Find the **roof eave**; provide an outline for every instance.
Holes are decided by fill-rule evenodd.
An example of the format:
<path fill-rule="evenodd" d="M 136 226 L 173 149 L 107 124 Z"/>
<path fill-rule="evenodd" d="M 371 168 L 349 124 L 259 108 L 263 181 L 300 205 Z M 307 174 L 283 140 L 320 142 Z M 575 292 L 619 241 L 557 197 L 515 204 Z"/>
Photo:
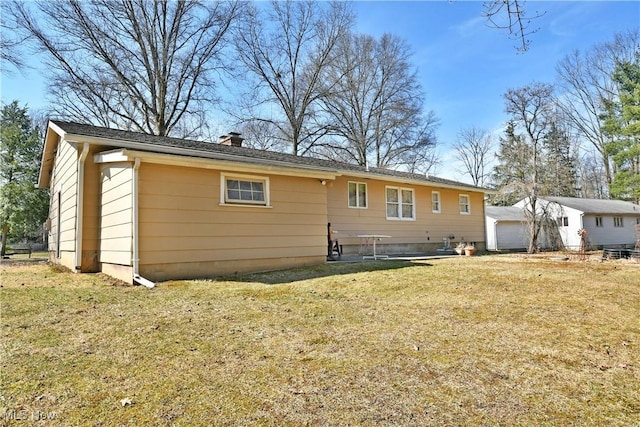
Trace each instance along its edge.
<path fill-rule="evenodd" d="M 497 191 L 479 187 L 475 187 L 470 185 L 441 182 L 433 180 L 429 180 L 428 178 L 422 179 L 384 174 L 373 171 L 353 171 L 345 170 L 340 172 L 344 175 L 346 175 L 364 179 L 376 179 L 398 183 L 410 184 L 442 188 L 454 189 L 463 191 L 482 192 L 486 194 L 495 194 Z"/>
<path fill-rule="evenodd" d="M 97 145 L 108 146 L 115 146 L 140 152 L 165 154 L 186 157 L 193 159 L 199 158 L 247 163 L 264 166 L 273 166 L 290 169 L 307 170 L 337 174 L 337 170 L 310 165 L 292 164 L 287 162 L 269 159 L 262 159 L 218 152 L 209 152 L 195 149 L 157 145 L 153 145 L 153 150 L 149 150 L 149 144 L 141 142 L 136 142 L 109 138 L 105 138 L 82 135 L 68 134 L 66 139 L 73 141 L 75 138 L 79 142 L 86 142 Z"/>
<path fill-rule="evenodd" d="M 205 169 L 220 169 L 232 171 L 238 173 L 252 173 L 259 172 L 279 175 L 315 178 L 322 180 L 333 180 L 339 175 L 337 171 L 305 168 L 297 168 L 287 165 L 286 167 L 270 164 L 262 164 L 242 162 L 235 160 L 201 157 L 188 157 L 181 155 L 136 150 L 123 148 L 95 154 L 93 159 L 97 163 L 131 162 L 138 158 L 145 162 L 175 166 L 204 168 Z"/>
<path fill-rule="evenodd" d="M 431 180 L 427 177 L 421 179 L 408 176 L 380 173 L 373 170 L 364 171 L 347 168 L 329 168 L 324 166 L 300 163 L 293 163 L 283 160 L 267 159 L 217 151 L 205 151 L 198 149 L 146 143 L 117 138 L 85 135 L 81 133 L 67 133 L 50 121 L 50 127 L 67 141 L 80 143 L 85 142 L 96 145 L 109 146 L 149 153 L 155 153 L 179 156 L 191 159 L 199 158 L 248 164 L 269 168 L 277 168 L 289 170 L 308 171 L 329 174 L 333 176 L 351 176 L 362 179 L 375 179 L 395 183 L 454 189 L 459 191 L 476 192 L 493 195 L 496 191 L 467 184 L 451 182 L 444 182 L 437 180 Z"/>
<path fill-rule="evenodd" d="M 51 171 L 53 167 L 55 154 L 59 141 L 66 136 L 66 132 L 57 125 L 51 121 L 49 121 L 44 140 L 39 173 L 36 187 L 43 189 L 49 188 L 50 184 Z"/>

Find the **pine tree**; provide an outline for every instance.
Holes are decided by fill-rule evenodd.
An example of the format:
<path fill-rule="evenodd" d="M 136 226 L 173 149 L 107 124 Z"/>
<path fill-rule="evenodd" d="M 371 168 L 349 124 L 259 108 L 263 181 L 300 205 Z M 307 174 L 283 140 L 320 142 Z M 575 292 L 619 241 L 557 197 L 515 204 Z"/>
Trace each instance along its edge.
<path fill-rule="evenodd" d="M 553 196 L 576 197 L 577 177 L 576 165 L 577 160 L 571 152 L 571 141 L 567 131 L 554 121 L 550 125 L 550 129 L 544 137 L 543 144 L 545 155 L 544 166 L 541 170 L 543 187 L 542 192 L 547 195 Z"/>
<path fill-rule="evenodd" d="M 2 229 L 2 241 L 1 256 L 5 255 L 7 239 L 22 240 L 31 237 L 46 218 L 48 213 L 48 195 L 46 191 L 35 188 L 38 176 L 43 139 L 39 127 L 35 125 L 29 115 L 26 107 L 20 108 L 17 100 L 12 103 L 3 107 L 0 112 L 0 221 Z"/>
<path fill-rule="evenodd" d="M 494 168 L 492 177 L 495 187 L 499 189 L 499 194 L 495 195 L 492 201 L 493 205 L 498 205 L 509 206 L 526 197 L 525 184 L 531 180 L 531 161 L 530 148 L 526 143 L 522 135 L 516 134 L 515 123 L 509 120 L 505 129 L 504 136 L 499 137 L 499 149 L 496 155 L 498 163 Z"/>
<path fill-rule="evenodd" d="M 605 122 L 604 131 L 613 138 L 605 147 L 608 153 L 612 158 L 616 168 L 613 181 L 610 187 L 610 192 L 613 197 L 633 201 L 640 202 L 640 63 L 638 57 L 635 62 L 624 62 L 618 63 L 613 74 L 613 79 L 619 92 L 617 101 L 602 100 L 605 107 Z"/>

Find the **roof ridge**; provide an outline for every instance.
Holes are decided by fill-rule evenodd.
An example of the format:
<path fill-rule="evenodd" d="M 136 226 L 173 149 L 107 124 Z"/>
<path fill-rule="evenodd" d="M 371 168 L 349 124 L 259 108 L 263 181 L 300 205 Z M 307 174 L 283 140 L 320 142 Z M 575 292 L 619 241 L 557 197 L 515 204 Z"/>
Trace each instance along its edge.
<path fill-rule="evenodd" d="M 487 189 L 464 183 L 434 176 L 384 168 L 374 167 L 369 167 L 326 159 L 291 154 L 268 150 L 263 150 L 247 147 L 238 147 L 211 142 L 149 134 L 138 131 L 117 129 L 70 121 L 51 119 L 50 121 L 66 132 L 77 135 L 150 144 L 150 146 L 179 148 L 211 153 L 215 152 L 229 154 L 249 158 L 288 163 L 292 166 L 301 165 L 330 168 L 347 172 L 370 173 L 374 175 L 399 178 L 403 178 L 435 184 L 441 184 L 483 191 L 487 191 Z"/>

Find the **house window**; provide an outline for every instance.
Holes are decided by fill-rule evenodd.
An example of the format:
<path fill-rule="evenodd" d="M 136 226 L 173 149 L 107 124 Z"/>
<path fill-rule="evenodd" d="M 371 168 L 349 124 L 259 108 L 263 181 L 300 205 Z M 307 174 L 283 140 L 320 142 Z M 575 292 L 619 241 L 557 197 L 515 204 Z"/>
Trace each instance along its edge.
<path fill-rule="evenodd" d="M 614 227 L 623 227 L 623 218 L 621 217 L 614 217 L 613 219 Z"/>
<path fill-rule="evenodd" d="M 568 217 L 564 216 L 562 216 L 557 218 L 557 223 L 558 227 L 564 227 L 568 226 Z"/>
<path fill-rule="evenodd" d="M 354 182 L 348 182 L 348 206 L 351 208 L 367 208 L 367 187 L 366 183 Z"/>
<path fill-rule="evenodd" d="M 440 193 L 436 191 L 432 191 L 432 212 L 435 213 L 440 213 L 441 211 L 440 198 Z"/>
<path fill-rule="evenodd" d="M 268 178 L 263 177 L 236 175 L 228 175 L 222 174 L 221 185 L 222 185 L 221 194 L 221 204 L 239 204 L 257 206 L 269 206 L 269 182 Z"/>
<path fill-rule="evenodd" d="M 412 189 L 399 188 L 395 187 L 386 187 L 386 207 L 387 219 L 413 220 L 415 218 L 414 207 L 414 193 Z"/>
<path fill-rule="evenodd" d="M 603 217 L 599 216 L 597 216 L 596 215 L 595 220 L 596 227 L 603 227 Z"/>
<path fill-rule="evenodd" d="M 470 205 L 469 196 L 467 195 L 459 195 L 459 208 L 460 214 L 470 214 Z"/>

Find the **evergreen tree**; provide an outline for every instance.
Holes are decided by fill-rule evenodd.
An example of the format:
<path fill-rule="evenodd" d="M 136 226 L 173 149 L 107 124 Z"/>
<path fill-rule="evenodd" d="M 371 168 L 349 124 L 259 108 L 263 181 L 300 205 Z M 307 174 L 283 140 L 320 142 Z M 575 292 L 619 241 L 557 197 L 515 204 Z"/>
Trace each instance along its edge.
<path fill-rule="evenodd" d="M 617 64 L 613 74 L 613 80 L 617 86 L 618 96 L 616 101 L 602 100 L 605 107 L 605 123 L 604 130 L 613 139 L 604 146 L 613 159 L 615 167 L 614 178 L 610 188 L 611 197 L 640 202 L 640 63 L 637 56 L 635 62 L 621 62 Z"/>
<path fill-rule="evenodd" d="M 554 196 L 575 197 L 577 185 L 577 173 L 576 168 L 577 160 L 571 151 L 571 141 L 567 131 L 554 121 L 550 123 L 550 131 L 544 136 L 543 143 L 545 154 L 544 166 L 541 170 L 543 187 L 540 191 L 546 195 Z"/>
<path fill-rule="evenodd" d="M 29 115 L 26 107 L 20 108 L 17 100 L 12 103 L 3 107 L 0 111 L 0 219 L 2 230 L 2 241 L 1 256 L 5 255 L 7 239 L 22 240 L 33 236 L 37 229 L 45 220 L 48 214 L 48 192 L 34 188 L 38 178 L 43 138 L 39 126 L 35 125 Z"/>
<path fill-rule="evenodd" d="M 526 197 L 525 184 L 531 181 L 531 161 L 530 148 L 521 134 L 516 134 L 516 127 L 514 121 L 509 121 L 505 129 L 504 136 L 499 137 L 499 149 L 496 155 L 498 163 L 494 168 L 492 178 L 495 187 L 499 189 L 499 193 L 495 195 L 491 201 L 495 205 L 509 206 Z"/>

